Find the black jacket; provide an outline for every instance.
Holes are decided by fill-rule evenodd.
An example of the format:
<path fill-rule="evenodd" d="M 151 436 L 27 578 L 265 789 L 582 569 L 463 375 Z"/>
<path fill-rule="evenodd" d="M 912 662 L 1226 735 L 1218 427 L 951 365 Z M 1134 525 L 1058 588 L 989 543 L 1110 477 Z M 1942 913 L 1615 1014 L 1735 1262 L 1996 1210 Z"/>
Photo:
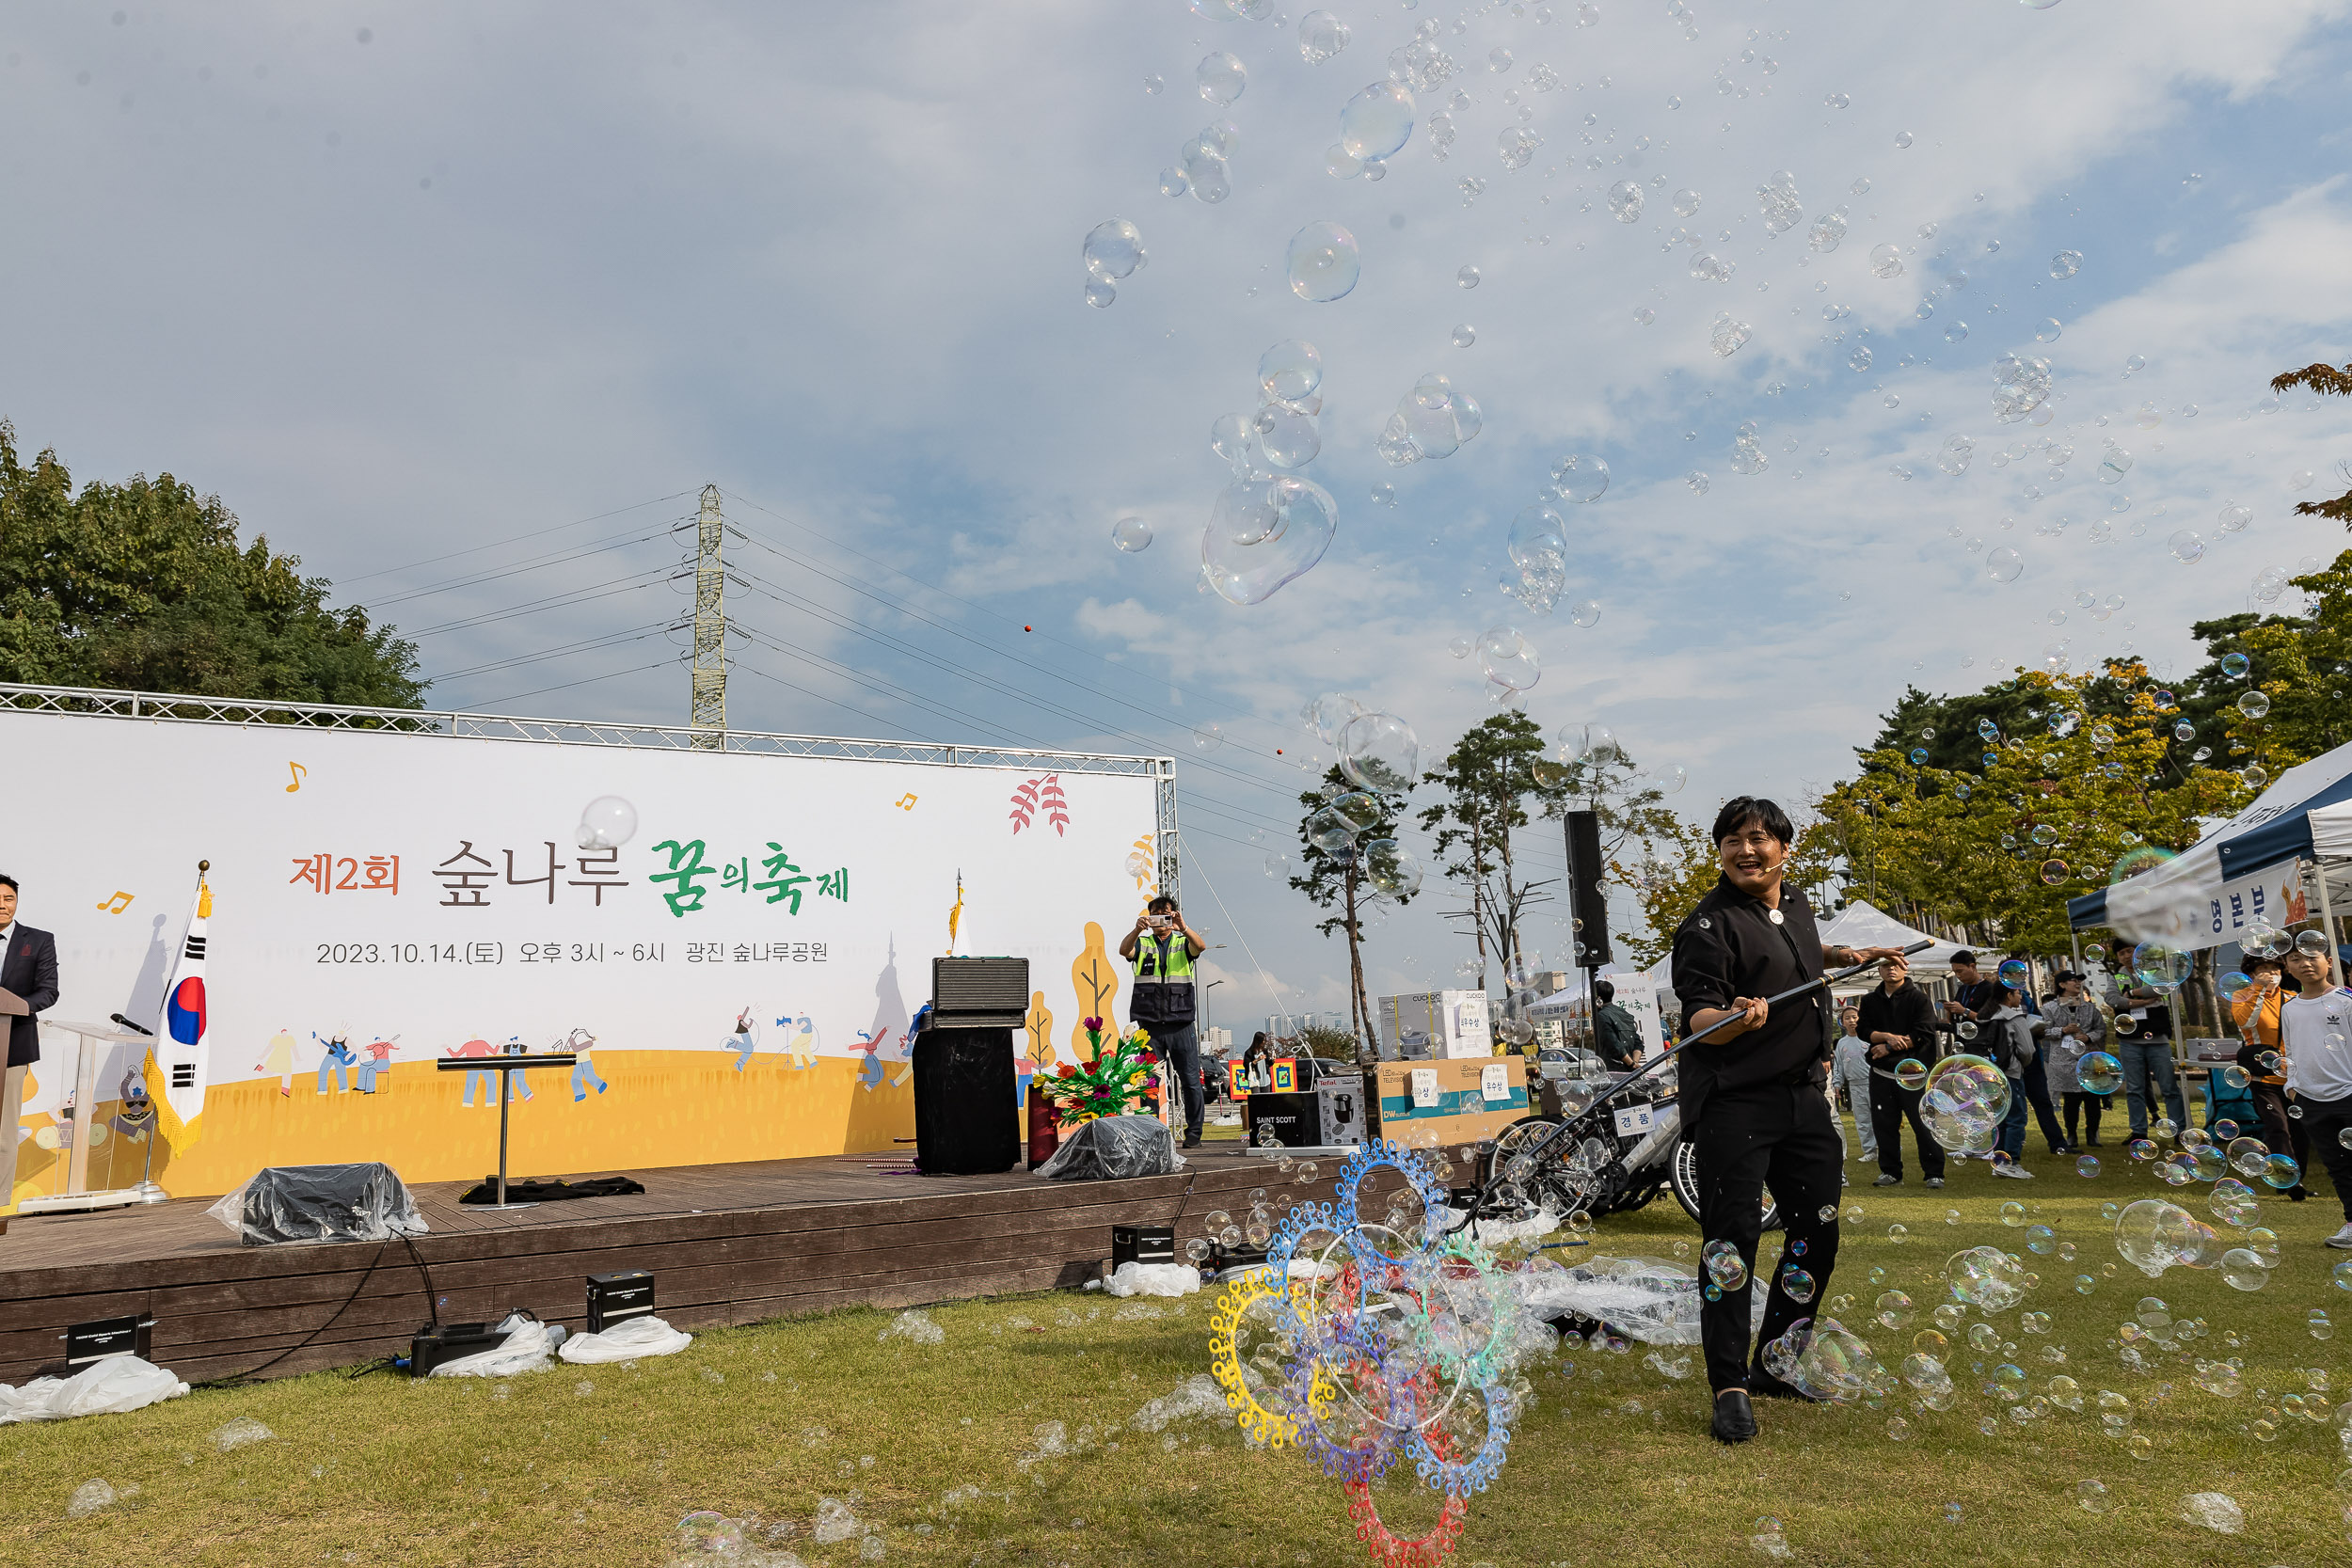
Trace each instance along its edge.
<path fill-rule="evenodd" d="M 1595 1009 L 1594 1020 L 1597 1052 L 1608 1066 L 1620 1070 L 1630 1069 L 1643 1048 L 1639 1026 L 1628 1010 L 1613 1002 Z"/>
<path fill-rule="evenodd" d="M 1823 969 L 1822 950 L 1812 911 L 1802 891 L 1785 886 L 1775 911 L 1722 879 L 1677 927 L 1672 956 L 1672 981 L 1687 1023 L 1702 1009 L 1724 1009 L 1738 997 L 1765 998 L 1819 977 Z M 1823 1083 L 1833 1042 L 1824 988 L 1772 1006 L 1763 1028 L 1746 1034 L 1689 1043 L 1677 1051 L 1681 1122 L 1687 1133 L 1696 1133 L 1710 1100 L 1769 1086 Z"/>
<path fill-rule="evenodd" d="M 0 956 L 0 988 L 15 993 L 26 1003 L 31 1013 L 11 1018 L 7 1067 L 26 1066 L 40 1059 L 38 1014 L 54 1006 L 59 997 L 58 969 L 53 934 L 18 923 L 11 930 L 6 953 Z"/>
<path fill-rule="evenodd" d="M 1874 1033 L 1898 1033 L 1909 1037 L 1912 1049 L 1892 1048 L 1867 1058 L 1872 1071 L 1891 1076 L 1898 1062 L 1908 1057 L 1916 1058 L 1923 1068 L 1932 1066 L 1936 1058 L 1937 1025 L 1931 1002 L 1915 982 L 1908 982 L 1890 997 L 1882 984 L 1864 994 L 1859 1001 L 1857 1032 L 1867 1042 Z M 1989 1037 L 1993 1026 L 1985 1025 L 1984 1030 Z"/>

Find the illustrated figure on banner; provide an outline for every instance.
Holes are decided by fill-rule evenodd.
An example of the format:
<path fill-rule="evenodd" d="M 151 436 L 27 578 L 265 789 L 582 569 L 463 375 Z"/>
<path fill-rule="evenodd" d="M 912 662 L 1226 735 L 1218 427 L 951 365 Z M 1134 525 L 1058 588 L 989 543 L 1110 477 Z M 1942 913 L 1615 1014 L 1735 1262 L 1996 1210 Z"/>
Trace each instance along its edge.
<path fill-rule="evenodd" d="M 495 1085 L 499 1075 L 485 1069 L 467 1070 L 464 1077 L 462 1104 L 469 1109 L 474 1105 L 477 1086 L 482 1090 L 484 1105 L 497 1104 Z M 479 1058 L 492 1056 L 496 1052 L 485 1038 L 474 1038 L 449 1050 L 445 1054 L 459 1058 Z"/>
<path fill-rule="evenodd" d="M 599 1096 L 610 1086 L 596 1071 L 591 1055 L 596 1038 L 585 1029 L 575 1027 L 566 1037 L 558 1040 L 550 1047 L 550 1051 L 569 1051 L 578 1056 L 570 1081 L 576 1103 L 585 1100 L 587 1092 L 586 1085 L 593 1084 Z"/>
<path fill-rule="evenodd" d="M 262 1059 L 255 1065 L 255 1070 L 262 1075 L 279 1077 L 279 1095 L 290 1097 L 297 1047 L 297 1041 L 290 1030 L 282 1027 L 268 1042 Z"/>
<path fill-rule="evenodd" d="M 347 1069 L 357 1064 L 357 1058 L 348 1042 L 349 1031 L 347 1027 L 330 1037 L 323 1039 L 312 1031 L 311 1037 L 321 1045 L 324 1053 L 317 1070 L 317 1093 L 323 1096 L 327 1092 L 326 1085 L 330 1070 L 335 1078 L 338 1093 L 348 1092 Z"/>
<path fill-rule="evenodd" d="M 753 1009 L 748 1006 L 738 1015 L 731 1037 L 723 1043 L 723 1048 L 738 1052 L 735 1067 L 739 1072 L 744 1071 L 756 1047 L 757 1039 L 756 1026 L 752 1015 Z"/>
<path fill-rule="evenodd" d="M 373 1039 L 363 1048 L 365 1057 L 357 1075 L 357 1085 L 360 1093 L 372 1095 L 376 1092 L 376 1079 L 389 1071 L 389 1057 L 397 1047 L 396 1043 L 400 1037 L 396 1035 Z"/>
<path fill-rule="evenodd" d="M 774 1020 L 777 1028 L 787 1031 L 784 1050 L 791 1058 L 790 1066 L 796 1070 L 812 1067 L 820 1044 L 819 1037 L 810 1016 L 805 1014 L 795 1017 L 788 1013 Z"/>

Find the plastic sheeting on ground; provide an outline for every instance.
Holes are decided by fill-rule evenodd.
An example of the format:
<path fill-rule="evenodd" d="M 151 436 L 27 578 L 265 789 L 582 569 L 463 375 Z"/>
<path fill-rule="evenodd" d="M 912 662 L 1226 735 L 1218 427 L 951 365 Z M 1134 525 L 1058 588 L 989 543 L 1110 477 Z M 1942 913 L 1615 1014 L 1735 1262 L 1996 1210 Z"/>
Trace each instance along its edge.
<path fill-rule="evenodd" d="M 559 1325 L 548 1325 L 520 1311 L 511 1313 L 496 1326 L 508 1336 L 503 1343 L 492 1349 L 436 1365 L 428 1375 L 432 1377 L 503 1377 L 549 1368 L 552 1354 L 563 1342 L 567 1332 Z"/>
<path fill-rule="evenodd" d="M 96 1414 L 125 1413 L 188 1393 L 190 1386 L 169 1371 L 135 1356 L 109 1356 L 66 1378 L 40 1378 L 14 1389 L 0 1385 L 0 1425 L 58 1419 Z"/>
<path fill-rule="evenodd" d="M 1101 1285 L 1106 1293 L 1120 1297 L 1145 1295 L 1174 1297 L 1198 1292 L 1201 1287 L 1199 1268 L 1188 1264 L 1166 1263 L 1144 1263 L 1130 1261 L 1120 1264 Z"/>
<path fill-rule="evenodd" d="M 1099 1118 L 1080 1124 L 1066 1136 L 1056 1153 L 1035 1170 L 1038 1176 L 1057 1180 L 1114 1180 L 1170 1174 L 1184 1165 L 1169 1128 L 1152 1117 L 1130 1115 Z"/>
<path fill-rule="evenodd" d="M 682 1351 L 691 1344 L 694 1336 L 675 1329 L 659 1316 L 645 1315 L 628 1319 L 601 1332 L 574 1335 L 564 1340 L 557 1354 L 566 1363 L 580 1364 L 611 1363 L 648 1356 L 669 1355 Z"/>
<path fill-rule="evenodd" d="M 1630 1338 L 1652 1344 L 1698 1344 L 1701 1293 L 1696 1270 L 1686 1264 L 1647 1258 L 1596 1257 L 1565 1268 L 1532 1270 L 1523 1275 L 1522 1301 L 1532 1309 L 1547 1317 L 1576 1317 L 1597 1321 Z M 1761 1323 L 1768 1292 L 1760 1285 L 1751 1291 L 1751 1331 Z"/>
<path fill-rule="evenodd" d="M 345 1241 L 384 1241 L 396 1234 L 421 1235 L 429 1229 L 401 1178 L 387 1164 L 370 1163 L 263 1168 L 206 1211 L 248 1245 Z"/>

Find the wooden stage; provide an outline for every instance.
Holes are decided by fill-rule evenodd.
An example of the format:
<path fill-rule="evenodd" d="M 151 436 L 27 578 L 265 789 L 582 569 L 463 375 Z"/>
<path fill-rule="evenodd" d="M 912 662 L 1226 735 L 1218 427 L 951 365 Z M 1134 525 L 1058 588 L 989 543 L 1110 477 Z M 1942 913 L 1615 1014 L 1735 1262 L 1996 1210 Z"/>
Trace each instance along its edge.
<path fill-rule="evenodd" d="M 1262 1184 L 1286 1203 L 1328 1196 L 1339 1161 L 1324 1158 L 1318 1194 L 1278 1180 L 1270 1161 L 1243 1154 L 1237 1140 L 1189 1150 L 1185 1171 L 1116 1182 L 1056 1182 L 1015 1171 L 958 1179 L 893 1174 L 906 1160 L 884 1153 L 633 1171 L 647 1192 L 493 1212 L 455 1202 L 470 1183 L 433 1183 L 410 1189 L 432 1231 L 414 1243 L 353 1243 L 247 1247 L 206 1213 L 209 1197 L 78 1216 L 13 1217 L 0 1243 L 0 1383 L 59 1370 L 66 1324 L 137 1312 L 154 1318 L 152 1359 L 191 1383 L 244 1375 L 281 1376 L 401 1354 L 430 1315 L 427 1269 L 445 1322 L 479 1322 L 517 1307 L 578 1331 L 584 1328 L 584 1275 L 634 1269 L 655 1273 L 659 1315 L 679 1326 L 739 1323 L 852 1305 L 896 1307 L 996 1293 L 1078 1286 L 1102 1272 L 1114 1223 L 1174 1223 L 1181 1247 L 1214 1209 L 1246 1210 L 1248 1191 Z"/>

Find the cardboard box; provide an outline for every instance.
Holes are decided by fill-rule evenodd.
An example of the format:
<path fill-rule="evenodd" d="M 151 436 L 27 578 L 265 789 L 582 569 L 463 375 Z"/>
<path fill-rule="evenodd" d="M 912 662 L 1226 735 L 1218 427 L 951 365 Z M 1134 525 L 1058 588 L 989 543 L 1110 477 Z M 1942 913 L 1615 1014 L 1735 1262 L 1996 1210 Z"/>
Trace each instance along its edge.
<path fill-rule="evenodd" d="M 1418 1146 L 1478 1142 L 1492 1137 L 1513 1122 L 1532 1115 L 1525 1057 L 1491 1056 L 1424 1062 L 1382 1062 L 1366 1073 L 1377 1092 L 1367 1097 L 1374 1119 L 1372 1136 Z"/>
<path fill-rule="evenodd" d="M 1379 1023 L 1376 1041 L 1382 1058 L 1392 1061 L 1486 1057 L 1491 1053 L 1492 1042 L 1487 996 L 1481 990 L 1448 990 L 1381 998 L 1378 1005 Z"/>

